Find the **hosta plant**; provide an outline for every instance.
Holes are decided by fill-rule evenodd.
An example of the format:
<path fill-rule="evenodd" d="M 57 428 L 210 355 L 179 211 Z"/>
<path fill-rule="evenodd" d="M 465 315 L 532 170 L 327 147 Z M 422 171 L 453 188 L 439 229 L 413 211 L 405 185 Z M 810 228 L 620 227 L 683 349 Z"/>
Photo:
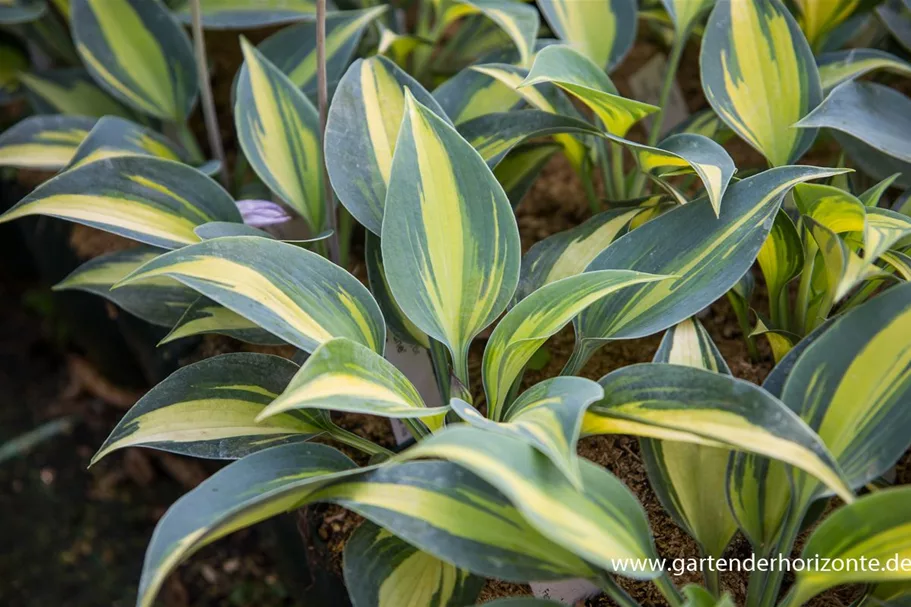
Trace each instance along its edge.
<path fill-rule="evenodd" d="M 293 345 L 294 359 L 253 352 L 229 353 L 185 366 L 153 388 L 124 416 L 94 458 L 136 445 L 210 459 L 235 460 L 174 504 L 160 521 L 146 553 L 137 604 L 151 606 L 167 575 L 204 545 L 267 518 L 315 503 L 336 503 L 366 518 L 345 547 L 344 578 L 356 606 L 474 605 L 485 577 L 520 582 L 586 578 L 624 607 L 637 604 L 617 579 L 651 580 L 671 606 L 733 604 L 715 570 L 706 569 L 704 586 L 677 587 L 656 546 L 643 508 L 623 482 L 576 452 L 581 436 L 636 435 L 652 487 L 669 515 L 697 542 L 703 557 L 721 558 L 739 531 L 760 559 L 791 555 L 799 533 L 839 500 L 802 546 L 810 559 L 911 559 L 911 494 L 907 488 L 873 489 L 911 444 L 911 301 L 908 208 L 882 209 L 891 185 L 909 185 L 907 97 L 877 81 L 855 79 L 872 71 L 908 75 L 908 63 L 879 49 L 840 50 L 868 3 L 760 0 L 665 0 L 640 10 L 648 29 L 671 44 L 666 79 L 656 105 L 623 97 L 609 76 L 635 40 L 637 5 L 632 0 L 419 2 L 413 14 L 384 5 L 328 13 L 323 76 L 335 85 L 323 134 L 316 104 L 317 46 L 312 2 L 75 0 L 62 4 L 83 69 L 15 75 L 40 111 L 0 136 L 3 164 L 60 171 L 6 212 L 0 222 L 37 214 L 67 219 L 135 240 L 139 245 L 90 260 L 56 287 L 91 291 L 166 331 L 163 342 L 217 332 L 255 345 Z M 207 163 L 186 124 L 199 90 L 208 95 L 201 29 L 250 27 L 296 21 L 256 45 L 239 38 L 243 59 L 231 92 L 239 161 Z M 522 255 L 515 211 L 544 163 L 560 150 L 583 181 L 594 213 L 584 223 L 541 240 Z M 911 569 L 834 572 L 818 568 L 800 571 L 784 594 L 781 571 L 754 571 L 743 600 L 747 606 L 800 605 L 838 583 L 864 584 L 862 601 L 900 600 Z M 727 293 L 751 338 L 767 335 L 777 365 L 761 387 L 734 377 L 697 315 Z M 702 86 L 710 107 L 664 137 L 662 119 L 685 44 L 699 39 Z M 622 367 L 594 381 L 583 376 L 586 363 L 612 342 L 664 334 L 653 362 Z M 400 419 L 415 443 L 395 453 L 336 424 L 336 412 Z M 433 403 L 383 353 L 401 341 L 429 352 L 440 395 Z M 561 374 L 530 385 L 524 371 L 547 340 L 572 322 L 576 343 Z M 858 170 L 884 180 L 863 191 L 847 169 L 798 163 L 818 139 L 831 136 Z M 341 235 L 363 238 L 367 285 L 347 271 L 330 241 Z M 764 157 L 764 166 L 737 166 L 723 144 L 742 140 Z M 751 312 L 755 262 L 768 292 L 768 314 Z M 5 18 L 48 9 L 42 3 L 14 0 Z M 196 52 L 180 21 L 194 23 Z"/>

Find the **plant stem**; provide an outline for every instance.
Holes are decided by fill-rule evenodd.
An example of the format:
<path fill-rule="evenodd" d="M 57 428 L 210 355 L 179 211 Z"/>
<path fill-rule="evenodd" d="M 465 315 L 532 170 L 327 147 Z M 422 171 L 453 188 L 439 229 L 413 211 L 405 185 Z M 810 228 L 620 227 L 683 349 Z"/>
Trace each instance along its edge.
<path fill-rule="evenodd" d="M 614 183 L 614 189 L 618 200 L 623 200 L 627 198 L 626 183 L 626 178 L 623 166 L 623 148 L 618 144 L 610 143 L 611 155 L 611 159 L 612 179 Z"/>
<path fill-rule="evenodd" d="M 817 247 L 812 237 L 807 233 L 804 263 L 800 278 L 796 301 L 795 320 L 798 335 L 804 335 L 808 332 L 809 320 L 807 316 L 810 299 L 810 293 L 812 285 L 812 277 L 814 269 Z"/>
<path fill-rule="evenodd" d="M 593 340 L 581 340 L 577 339 L 572 352 L 564 367 L 559 374 L 562 376 L 571 376 L 578 375 L 590 359 L 601 346 L 601 343 L 595 342 L 595 345 L 590 345 Z"/>
<path fill-rule="evenodd" d="M 677 34 L 674 39 L 667 62 L 665 75 L 658 101 L 659 111 L 653 115 L 652 122 L 647 141 L 648 145 L 654 146 L 659 140 L 664 122 L 667 106 L 679 66 L 689 35 L 688 30 Z M 631 190 L 631 197 L 636 197 L 640 195 L 645 184 L 646 176 L 641 171 L 636 177 Z"/>
<path fill-rule="evenodd" d="M 196 164 L 201 164 L 206 160 L 192 131 L 186 123 L 173 123 L 175 128 L 174 134 L 179 143 L 187 152 L 191 163 Z"/>
<path fill-rule="evenodd" d="M 721 591 L 719 571 L 713 567 L 703 569 L 703 576 L 707 590 L 716 598 L 720 598 Z"/>
<path fill-rule="evenodd" d="M 429 337 L 430 345 L 429 351 L 437 385 L 441 398 L 441 404 L 448 404 L 450 400 L 450 387 L 451 377 L 449 352 L 443 344 L 437 340 Z"/>
<path fill-rule="evenodd" d="M 602 138 L 598 144 L 598 163 L 601 171 L 605 199 L 606 198 L 611 201 L 619 200 L 615 188 L 610 166 L 610 142 Z"/>
<path fill-rule="evenodd" d="M 667 63 L 665 76 L 659 98 L 658 105 L 660 109 L 654 116 L 650 129 L 648 140 L 648 145 L 654 146 L 658 141 L 660 137 L 664 122 L 667 106 L 672 88 L 675 81 L 681 58 L 687 42 L 688 36 L 688 32 L 682 32 L 675 37 Z"/>
<path fill-rule="evenodd" d="M 328 108 L 328 95 L 326 53 L 326 0 L 316 0 L 316 40 L 319 114 L 320 122 L 320 140 L 324 142 Z M 323 177 L 325 192 L 325 203 L 327 227 L 332 230 L 332 234 L 328 239 L 329 259 L 336 264 L 340 262 L 340 256 L 334 198 L 325 163 L 325 158 L 323 158 Z M 318 226 L 313 226 L 313 230 L 319 230 Z"/>
<path fill-rule="evenodd" d="M 383 447 L 338 426 L 334 426 L 329 433 L 329 436 L 339 442 L 359 450 L 369 455 L 383 455 L 392 456 L 394 453 L 388 450 Z"/>
<path fill-rule="evenodd" d="M 806 515 L 808 507 L 803 507 L 798 510 L 791 509 L 791 516 L 785 521 L 783 529 L 776 546 L 775 554 L 779 554 L 789 557 L 792 551 L 795 542 L 800 532 L 802 522 Z M 772 607 L 776 604 L 784 575 L 783 568 L 776 568 L 767 575 L 762 591 L 758 607 Z"/>
<path fill-rule="evenodd" d="M 220 163 L 219 179 L 225 188 L 229 190 L 230 178 L 227 162 L 221 138 L 217 117 L 206 56 L 205 42 L 201 20 L 200 0 L 190 0 L 193 42 L 201 97 L 201 104 L 210 147 L 213 154 Z"/>
<path fill-rule="evenodd" d="M 597 214 L 601 209 L 601 203 L 593 187 L 592 174 L 592 167 L 590 162 L 586 161 L 583 169 L 583 173 L 580 177 L 592 214 Z"/>
<path fill-rule="evenodd" d="M 626 591 L 617 584 L 609 574 L 604 573 L 597 580 L 599 586 L 615 603 L 621 607 L 641 607 Z"/>
<path fill-rule="evenodd" d="M 653 582 L 671 607 L 683 607 L 683 598 L 671 580 L 667 572 L 664 571 L 661 577 L 654 579 Z"/>

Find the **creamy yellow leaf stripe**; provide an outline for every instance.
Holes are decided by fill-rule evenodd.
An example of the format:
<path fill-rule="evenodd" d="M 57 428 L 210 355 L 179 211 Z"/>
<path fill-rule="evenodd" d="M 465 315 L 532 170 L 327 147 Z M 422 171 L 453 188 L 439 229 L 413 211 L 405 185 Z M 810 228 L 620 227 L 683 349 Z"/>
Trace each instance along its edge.
<path fill-rule="evenodd" d="M 233 353 L 210 358 L 180 369 L 155 387 L 136 403 L 120 421 L 92 459 L 93 464 L 113 451 L 130 446 L 144 446 L 196 457 L 222 459 L 237 459 L 256 451 L 289 442 L 306 440 L 327 430 L 330 426 L 327 416 L 318 412 L 291 412 L 260 422 L 254 419 L 288 382 L 298 369 L 294 363 L 276 356 L 253 353 Z"/>
<path fill-rule="evenodd" d="M 610 134 L 623 138 L 636 122 L 659 109 L 655 106 L 620 96 L 616 88 L 604 72 L 588 58 L 567 46 L 559 45 L 551 45 L 538 52 L 532 67 L 520 88 L 542 83 L 552 83 L 579 99 L 596 114 Z"/>
<path fill-rule="evenodd" d="M 448 122 L 446 115 L 434 99 L 419 83 L 388 59 L 378 56 L 366 59 L 358 59 L 352 64 L 339 84 L 327 118 L 325 153 L 329 178 L 341 202 L 356 220 L 374 234 L 379 235 L 381 231 L 386 194 L 391 174 L 393 156 L 405 108 L 405 89 L 409 90 L 416 100 Z"/>
<path fill-rule="evenodd" d="M 173 505 L 160 521 L 146 555 L 139 591 L 141 607 L 149 607 L 168 573 L 198 549 L 234 531 L 311 502 L 334 502 L 358 513 L 379 526 L 384 527 L 417 548 L 464 569 L 499 579 L 557 579 L 569 576 L 593 577 L 594 569 L 572 553 L 542 536 L 498 491 L 468 471 L 448 462 L 418 462 L 359 469 L 347 457 L 327 446 L 302 443 L 260 451 L 229 465 Z"/>
<path fill-rule="evenodd" d="M 77 49 L 84 63 L 96 81 L 117 99 L 146 114 L 165 120 L 182 123 L 193 108 L 198 92 L 197 75 L 189 38 L 164 5 L 158 0 L 73 0 L 71 6 L 71 29 Z"/>
<path fill-rule="evenodd" d="M 520 248 L 516 221 L 507 197 L 482 158 L 451 126 L 416 101 L 408 92 L 405 116 L 398 138 L 387 195 L 381 242 L 386 274 L 392 294 L 400 307 L 414 324 L 449 348 L 457 376 L 467 385 L 467 351 L 472 338 L 497 317 L 512 297 L 518 278 Z"/>
<path fill-rule="evenodd" d="M 69 168 L 73 168 L 99 160 L 122 156 L 150 156 L 187 163 L 186 153 L 164 137 L 156 132 L 125 119 L 112 116 L 107 116 L 100 119 L 89 134 L 82 142 L 73 157 Z"/>
<path fill-rule="evenodd" d="M 737 530 L 737 526 L 726 501 L 724 489 L 730 452 L 725 449 L 683 442 L 641 439 L 640 449 L 651 484 L 661 502 L 679 525 L 686 530 L 699 543 L 703 554 L 717 557 L 722 554 Z M 694 317 L 685 320 L 667 330 L 655 355 L 654 362 L 663 362 L 703 369 L 730 376 L 729 368 L 700 321 Z"/>
<path fill-rule="evenodd" d="M 635 0 L 608 0 L 585 2 L 574 0 L 538 0 L 538 5 L 551 27 L 561 40 L 569 44 L 593 62 L 603 71 L 608 71 L 620 63 L 631 47 L 636 37 L 637 21 L 637 5 Z"/>
<path fill-rule="evenodd" d="M 385 328 L 379 308 L 367 289 L 354 277 L 317 254 L 293 245 L 253 236 L 236 236 L 210 240 L 163 255 L 139 268 L 119 284 L 160 276 L 170 276 L 253 322 L 283 340 L 309 352 L 332 337 L 346 337 L 378 352 L 384 349 Z"/>
<path fill-rule="evenodd" d="M 414 547 L 385 529 L 367 521 L 357 528 L 345 545 L 344 556 L 344 572 L 346 588 L 353 603 L 357 605 L 373 605 L 377 607 L 425 607 L 429 605 L 440 607 L 460 607 L 474 603 L 484 582 L 483 578 L 471 574 Z"/>
<path fill-rule="evenodd" d="M 773 167 L 792 163 L 805 153 L 815 138 L 815 130 L 798 130 L 791 127 L 818 105 L 822 98 L 822 88 L 815 60 L 803 34 L 792 16 L 779 0 L 718 0 L 707 25 L 700 57 L 703 90 L 713 109 L 739 136 L 765 156 Z"/>
<path fill-rule="evenodd" d="M 625 433 L 665 440 L 679 440 L 709 446 L 721 446 L 761 454 L 805 470 L 847 502 L 853 501 L 853 493 L 835 460 L 820 438 L 807 424 L 777 399 L 753 384 L 701 369 L 671 364 L 646 363 L 625 367 L 603 377 L 599 382 L 605 390 L 605 399 L 589 407 L 582 429 L 584 434 Z"/>
<path fill-rule="evenodd" d="M 120 156 L 86 164 L 63 173 L 43 184 L 0 217 L 0 222 L 33 215 L 50 215 L 101 229 L 154 246 L 171 249 L 198 242 L 195 228 L 211 221 L 243 221 L 231 197 L 213 180 L 196 170 L 181 163 L 154 157 Z"/>
<path fill-rule="evenodd" d="M 534 447 L 550 459 L 553 464 L 578 488 L 582 488 L 582 480 L 577 448 L 584 412 L 589 405 L 603 396 L 603 391 L 598 384 L 588 379 L 573 377 L 557 377 L 540 382 L 524 392 L 511 404 L 502 422 L 493 421 L 484 417 L 470 404 L 458 398 L 451 399 L 452 410 L 465 422 L 480 429 L 521 439 Z"/>
<path fill-rule="evenodd" d="M 139 246 L 96 257 L 84 263 L 52 288 L 56 290 L 79 290 L 101 296 L 130 313 L 146 321 L 159 326 L 172 327 L 196 299 L 196 293 L 173 279 L 160 277 L 138 282 L 127 288 L 111 291 L 112 286 L 143 264 L 165 252 L 161 249 L 147 246 Z"/>
<path fill-rule="evenodd" d="M 629 287 L 664 280 L 669 277 L 621 270 L 607 270 L 598 272 L 588 272 L 565 278 L 546 285 L 535 291 L 514 306 L 499 322 L 491 335 L 485 348 L 482 366 L 483 379 L 488 403 L 488 417 L 499 422 L 504 414 L 505 398 L 513 383 L 520 375 L 525 365 L 541 345 L 589 305 L 611 293 Z"/>
<path fill-rule="evenodd" d="M 393 418 L 421 418 L 432 429 L 439 428 L 449 407 L 427 408 L 415 387 L 397 368 L 374 351 L 348 339 L 339 338 L 326 341 L 314 351 L 291 381 L 287 388 L 265 409 L 260 413 L 257 419 L 265 419 L 291 410 L 302 409 L 328 410 L 367 414 Z M 420 424 L 411 424 L 418 436 L 427 433 Z"/>
<path fill-rule="evenodd" d="M 252 321 L 204 296 L 198 296 L 189 306 L 175 323 L 170 323 L 171 331 L 158 343 L 160 345 L 190 336 L 214 333 L 226 335 L 245 342 L 261 345 L 284 345 L 284 341 L 261 328 Z M 120 287 L 115 293 L 125 289 Z"/>
<path fill-rule="evenodd" d="M 26 118 L 0 134 L 0 166 L 49 170 L 59 170 L 69 163 L 81 143 L 95 124 L 95 120 L 87 117 L 55 115 L 38 115 Z"/>
<path fill-rule="evenodd" d="M 322 231 L 326 220 L 323 199 L 322 147 L 319 136 L 319 121 L 317 112 L 313 105 L 287 77 L 246 40 L 242 38 L 241 43 L 245 59 L 238 81 L 235 106 L 235 124 L 240 144 L 250 164 L 266 185 L 300 214 L 315 234 Z"/>

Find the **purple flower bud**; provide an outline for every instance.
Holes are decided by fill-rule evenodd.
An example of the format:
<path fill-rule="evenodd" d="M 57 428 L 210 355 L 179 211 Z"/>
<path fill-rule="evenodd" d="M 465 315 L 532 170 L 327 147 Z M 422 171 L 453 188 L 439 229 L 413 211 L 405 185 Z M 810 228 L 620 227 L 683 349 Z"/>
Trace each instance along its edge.
<path fill-rule="evenodd" d="M 237 201 L 236 204 L 243 218 L 244 223 L 251 226 L 261 228 L 281 224 L 291 220 L 292 218 L 280 204 L 266 200 L 247 199 Z"/>

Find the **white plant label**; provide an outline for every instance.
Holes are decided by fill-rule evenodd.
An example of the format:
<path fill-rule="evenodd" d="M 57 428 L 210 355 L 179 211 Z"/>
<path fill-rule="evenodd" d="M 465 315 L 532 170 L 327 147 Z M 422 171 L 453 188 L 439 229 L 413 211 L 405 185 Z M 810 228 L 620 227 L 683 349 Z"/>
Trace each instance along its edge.
<path fill-rule="evenodd" d="M 441 398 L 438 390 L 429 352 L 423 348 L 402 342 L 387 332 L 385 357 L 403 373 L 414 385 L 428 407 L 437 407 L 442 406 Z M 391 418 L 390 422 L 397 444 L 401 445 L 412 437 L 406 426 L 399 420 Z"/>
<path fill-rule="evenodd" d="M 553 600 L 569 605 L 573 605 L 577 602 L 596 595 L 601 592 L 600 588 L 588 580 L 580 578 L 574 579 L 545 582 L 531 582 L 530 586 L 535 597 Z"/>

